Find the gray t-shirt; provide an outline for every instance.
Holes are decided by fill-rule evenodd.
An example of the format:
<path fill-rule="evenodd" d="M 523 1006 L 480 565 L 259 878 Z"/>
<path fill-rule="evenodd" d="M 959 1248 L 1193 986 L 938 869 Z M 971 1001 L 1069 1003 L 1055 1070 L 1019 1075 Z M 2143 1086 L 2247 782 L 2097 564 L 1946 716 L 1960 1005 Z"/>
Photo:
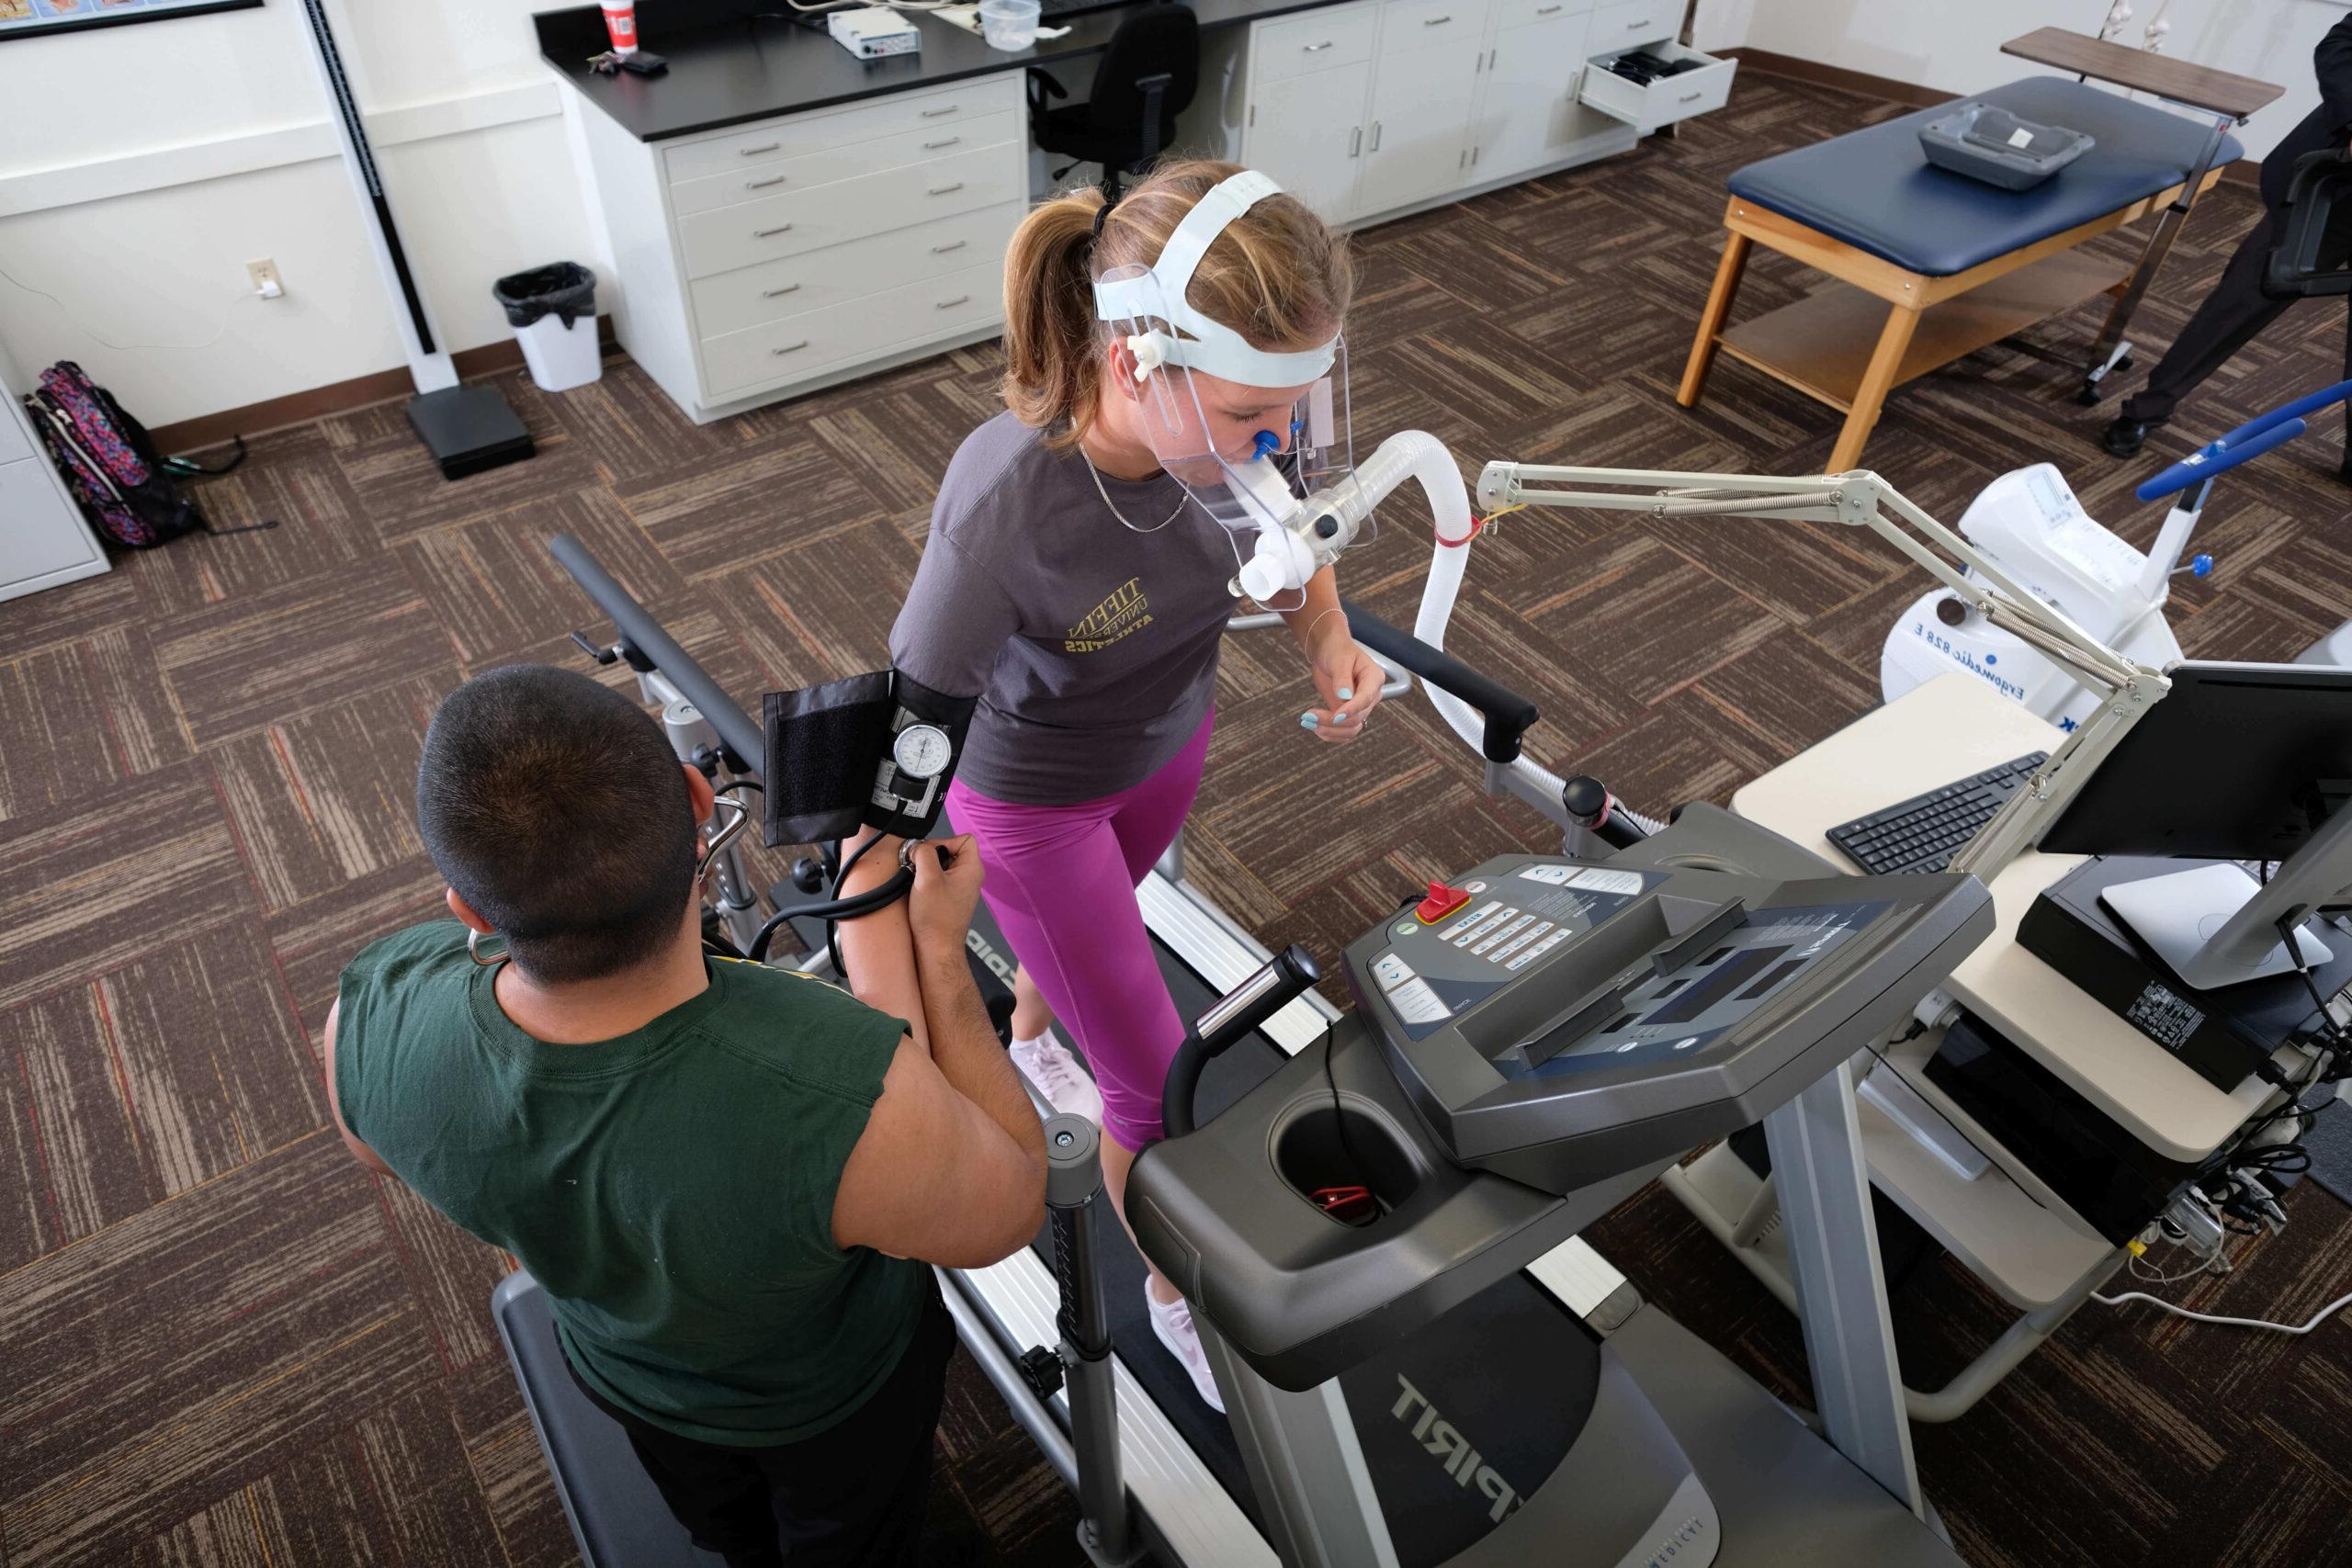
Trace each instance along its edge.
<path fill-rule="evenodd" d="M 889 640 L 893 665 L 943 694 L 979 695 L 957 776 L 984 796 L 1022 805 L 1066 805 L 1114 794 L 1142 782 L 1185 746 L 1211 705 L 1222 630 L 1238 604 L 1227 589 L 1238 566 L 1227 531 L 1194 504 L 1152 533 L 1134 532 L 1113 515 L 1080 453 L 1054 454 L 1043 435 L 1006 412 L 978 428 L 961 445 L 940 486 L 924 555 Z M 1110 501 L 1139 529 L 1162 524 L 1183 496 L 1165 474 L 1139 482 L 1102 476 Z"/>

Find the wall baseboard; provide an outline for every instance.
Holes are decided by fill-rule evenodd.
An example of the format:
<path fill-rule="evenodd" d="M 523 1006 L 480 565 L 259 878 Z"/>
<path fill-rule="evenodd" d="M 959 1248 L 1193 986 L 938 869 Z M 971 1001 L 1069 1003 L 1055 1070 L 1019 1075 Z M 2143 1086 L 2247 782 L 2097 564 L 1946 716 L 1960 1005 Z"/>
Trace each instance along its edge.
<path fill-rule="evenodd" d="M 151 432 L 158 449 L 169 456 L 193 453 L 225 445 L 232 436 L 257 436 L 411 395 L 414 388 L 408 370 L 403 366 L 156 428 Z M 524 364 L 520 343 L 512 337 L 451 354 L 452 364 L 462 379 L 474 379 L 515 369 Z M 600 345 L 607 355 L 617 347 L 610 316 L 601 316 L 598 321 Z"/>
<path fill-rule="evenodd" d="M 1744 69 L 1884 99 L 1913 107 L 1927 107 L 1951 101 L 1957 95 L 1891 78 L 1826 64 L 1817 61 L 1739 45 L 1716 51 L 1720 56 L 1739 59 Z M 2223 182 L 2255 187 L 2259 183 L 2259 161 L 2242 157 L 2223 169 Z"/>

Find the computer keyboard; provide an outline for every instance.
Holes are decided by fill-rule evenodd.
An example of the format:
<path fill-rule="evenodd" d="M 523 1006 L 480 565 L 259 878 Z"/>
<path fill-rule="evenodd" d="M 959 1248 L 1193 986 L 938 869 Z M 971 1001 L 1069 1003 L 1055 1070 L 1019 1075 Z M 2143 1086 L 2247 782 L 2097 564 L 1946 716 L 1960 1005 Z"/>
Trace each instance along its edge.
<path fill-rule="evenodd" d="M 2050 755 L 2037 751 L 1827 830 L 1829 841 L 1863 872 L 1873 874 L 1942 871 L 1984 825 L 1988 822 Z"/>

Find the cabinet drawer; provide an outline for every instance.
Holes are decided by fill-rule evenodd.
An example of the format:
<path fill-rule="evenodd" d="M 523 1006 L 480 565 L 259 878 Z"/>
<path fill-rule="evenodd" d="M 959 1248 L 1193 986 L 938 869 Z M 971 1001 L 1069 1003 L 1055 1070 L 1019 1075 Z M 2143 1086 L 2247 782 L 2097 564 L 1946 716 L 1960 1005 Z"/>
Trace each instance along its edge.
<path fill-rule="evenodd" d="M 952 125 L 989 115 L 1017 110 L 1021 104 L 1021 79 L 1008 73 L 934 92 L 911 93 L 844 110 L 762 122 L 712 138 L 665 148 L 662 162 L 669 181 L 675 184 L 724 173 L 765 162 L 798 157 L 849 143 L 939 125 Z"/>
<path fill-rule="evenodd" d="M 1498 26 L 1498 30 L 1506 31 L 1515 28 L 1551 20 L 1565 16 L 1586 13 L 1591 9 L 1590 0 L 1501 0 Z"/>
<path fill-rule="evenodd" d="M 1312 12 L 1305 16 L 1257 25 L 1254 78 L 1261 83 L 1277 81 L 1338 66 L 1361 62 L 1371 59 L 1378 17 L 1370 6 Z"/>
<path fill-rule="evenodd" d="M 897 167 L 932 161 L 953 151 L 996 145 L 1020 139 L 1019 117 L 1008 111 L 977 118 L 955 126 L 936 126 L 857 141 L 791 158 L 780 158 L 674 185 L 672 189 L 673 209 L 679 218 Z"/>
<path fill-rule="evenodd" d="M 1464 39 L 1482 44 L 1491 0 L 1384 0 L 1378 51 L 1384 60 L 1449 45 Z"/>
<path fill-rule="evenodd" d="M 691 285 L 696 335 L 706 340 L 979 265 L 1001 267 L 1008 243 L 1025 209 L 1012 203 L 933 220 L 779 261 L 731 271 Z"/>
<path fill-rule="evenodd" d="M 689 279 L 701 279 L 741 266 L 808 252 L 938 217 L 1016 201 L 1025 193 L 1026 162 L 1021 144 L 1007 143 L 836 182 L 805 192 L 787 194 L 686 217 L 677 226 Z"/>
<path fill-rule="evenodd" d="M 18 409 L 0 409 L 0 465 L 35 455 L 34 450 L 18 421 L 19 417 L 30 417 Z M 13 404 L 16 400 L 5 392 L 0 392 L 0 398 Z"/>
<path fill-rule="evenodd" d="M 1720 108 L 1725 105 L 1737 62 L 1712 57 L 1676 43 L 1656 43 L 1646 46 L 1647 52 L 1670 60 L 1694 59 L 1703 62 L 1700 67 L 1643 85 L 1616 75 L 1606 67 L 1620 51 L 1595 57 L 1586 68 L 1578 95 L 1580 102 L 1645 130 Z"/>
<path fill-rule="evenodd" d="M 97 552 L 66 503 L 52 490 L 43 458 L 28 457 L 0 466 L 0 517 L 7 525 L 0 530 L 0 590 L 94 560 Z"/>
<path fill-rule="evenodd" d="M 1623 0 L 1595 9 L 1589 33 L 1590 46 L 1597 51 L 1615 51 L 1670 39 L 1679 31 L 1680 6 L 1675 0 Z"/>
<path fill-rule="evenodd" d="M 702 355 L 708 396 L 715 400 L 915 343 L 1001 321 L 1002 309 L 1001 264 L 973 267 L 771 322 L 703 343 Z"/>

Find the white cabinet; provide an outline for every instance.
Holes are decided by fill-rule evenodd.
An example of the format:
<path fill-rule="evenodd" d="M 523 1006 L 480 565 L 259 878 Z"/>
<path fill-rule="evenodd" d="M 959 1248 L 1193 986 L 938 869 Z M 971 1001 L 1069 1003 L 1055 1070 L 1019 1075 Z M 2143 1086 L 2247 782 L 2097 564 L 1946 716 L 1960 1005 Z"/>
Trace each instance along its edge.
<path fill-rule="evenodd" d="M 655 145 L 638 141 L 568 88 L 565 112 L 591 169 L 616 274 L 614 313 L 620 343 L 694 420 L 707 421 L 991 335 L 1002 323 L 1001 267 L 1009 241 L 1027 207 L 1028 134 L 1021 73 L 1015 70 Z"/>
<path fill-rule="evenodd" d="M 19 399 L 27 386 L 4 351 L 0 353 L 0 601 L 105 572 L 110 569 L 103 551 L 42 449 L 34 440 Z"/>
<path fill-rule="evenodd" d="M 1475 190 L 1631 150 L 1643 131 L 1724 105 L 1734 67 L 1668 42 L 1680 16 L 1672 0 L 1355 0 L 1253 25 L 1239 72 L 1243 128 L 1237 156 L 1264 171 L 1332 222 L 1355 223 L 1401 215 Z M 1636 47 L 1668 59 L 1691 58 L 1693 69 L 1644 86 L 1613 75 L 1597 83 L 1606 62 Z"/>
<path fill-rule="evenodd" d="M 1481 102 L 1474 171 L 1481 180 L 1514 175 L 1558 162 L 1571 153 L 1575 143 L 1606 126 L 1607 121 L 1579 107 L 1577 93 L 1586 59 L 1589 14 L 1575 10 L 1568 0 L 1546 0 L 1533 6 L 1519 8 L 1532 19 L 1499 29 Z"/>
<path fill-rule="evenodd" d="M 1474 116 L 1494 0 L 1385 0 L 1383 7 L 1379 52 L 1373 84 L 1358 209 L 1378 213 L 1406 207 L 1464 184 Z"/>
<path fill-rule="evenodd" d="M 1262 103 L 1252 105 L 1244 136 L 1242 162 L 1267 174 L 1329 222 L 1343 222 L 1357 213 L 1356 193 L 1365 136 L 1363 117 L 1372 73 L 1371 63 L 1360 58 L 1355 63 L 1287 77 Z"/>

